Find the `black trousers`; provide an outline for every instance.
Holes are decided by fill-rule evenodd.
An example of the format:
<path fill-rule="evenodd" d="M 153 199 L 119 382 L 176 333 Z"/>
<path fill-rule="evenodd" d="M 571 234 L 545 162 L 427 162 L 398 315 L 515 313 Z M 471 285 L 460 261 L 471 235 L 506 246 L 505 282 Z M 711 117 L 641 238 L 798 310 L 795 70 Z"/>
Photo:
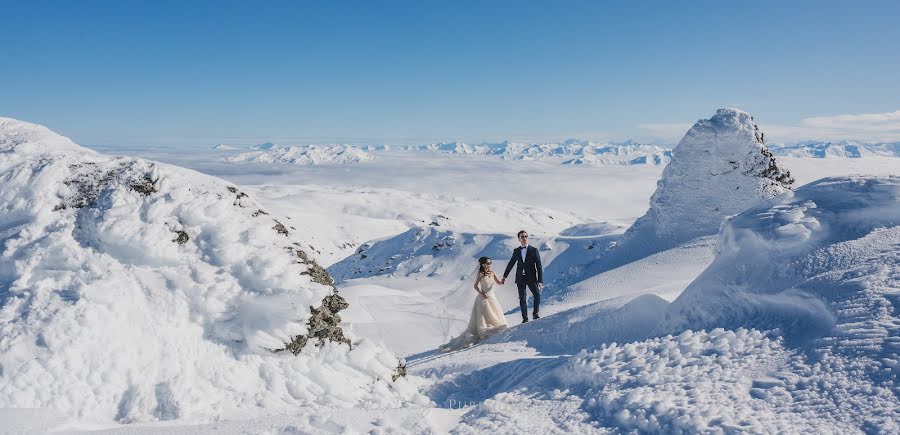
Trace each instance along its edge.
<path fill-rule="evenodd" d="M 540 292 L 536 283 L 523 283 L 517 282 L 519 301 L 523 320 L 528 320 L 527 311 L 527 306 L 526 285 L 533 297 L 534 302 L 533 307 L 533 316 L 539 316 Z"/>

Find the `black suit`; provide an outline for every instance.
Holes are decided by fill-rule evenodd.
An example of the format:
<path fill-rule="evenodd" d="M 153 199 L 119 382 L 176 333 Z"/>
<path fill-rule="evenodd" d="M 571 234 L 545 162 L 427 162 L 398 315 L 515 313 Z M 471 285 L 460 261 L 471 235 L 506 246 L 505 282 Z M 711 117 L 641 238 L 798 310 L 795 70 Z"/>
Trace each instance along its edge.
<path fill-rule="evenodd" d="M 519 247 L 513 250 L 512 256 L 503 275 L 505 280 L 515 263 L 516 269 L 515 282 L 517 283 L 521 313 L 524 320 L 528 320 L 527 311 L 526 287 L 531 291 L 534 301 L 533 317 L 537 318 L 539 314 L 540 294 L 537 284 L 542 282 L 542 266 L 539 251 L 534 247 L 528 245 L 524 261 L 521 254 L 523 247 Z"/>

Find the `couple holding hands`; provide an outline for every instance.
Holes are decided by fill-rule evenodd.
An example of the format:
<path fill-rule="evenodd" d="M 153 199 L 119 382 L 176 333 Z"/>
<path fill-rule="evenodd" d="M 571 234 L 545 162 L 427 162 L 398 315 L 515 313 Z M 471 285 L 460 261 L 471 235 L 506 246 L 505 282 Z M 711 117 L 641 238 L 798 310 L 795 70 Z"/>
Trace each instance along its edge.
<path fill-rule="evenodd" d="M 478 342 L 506 329 L 507 325 L 502 309 L 494 293 L 494 285 L 504 285 L 514 265 L 516 265 L 515 280 L 518 290 L 520 308 L 524 324 L 529 321 L 527 309 L 527 298 L 526 289 L 530 290 L 534 300 L 532 319 L 539 319 L 540 292 L 543 286 L 543 271 L 538 249 L 528 244 L 529 234 L 523 230 L 516 235 L 521 245 L 514 249 L 502 278 L 498 278 L 492 269 L 492 260 L 488 257 L 482 257 L 478 260 L 479 264 L 474 286 L 478 294 L 474 303 L 467 329 L 460 335 L 441 347 L 442 351 L 456 350 Z"/>

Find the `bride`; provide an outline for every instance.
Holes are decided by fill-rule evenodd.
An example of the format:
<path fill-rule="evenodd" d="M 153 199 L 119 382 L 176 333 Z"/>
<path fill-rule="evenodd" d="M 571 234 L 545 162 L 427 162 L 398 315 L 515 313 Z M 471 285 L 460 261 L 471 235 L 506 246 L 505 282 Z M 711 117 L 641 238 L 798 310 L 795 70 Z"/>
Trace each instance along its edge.
<path fill-rule="evenodd" d="M 473 305 L 467 329 L 459 336 L 439 348 L 443 353 L 464 348 L 490 337 L 507 328 L 506 320 L 502 309 L 493 291 L 494 284 L 503 285 L 491 269 L 491 259 L 487 257 L 482 257 L 478 260 L 479 266 L 474 286 L 478 294 Z"/>

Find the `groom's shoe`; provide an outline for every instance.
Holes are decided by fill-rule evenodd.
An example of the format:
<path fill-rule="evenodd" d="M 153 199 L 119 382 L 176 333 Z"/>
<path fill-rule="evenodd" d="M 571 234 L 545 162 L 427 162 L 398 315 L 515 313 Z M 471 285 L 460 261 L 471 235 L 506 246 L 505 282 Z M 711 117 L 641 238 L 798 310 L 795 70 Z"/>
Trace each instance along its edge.
<path fill-rule="evenodd" d="M 528 322 L 529 321 L 527 317 L 526 317 L 524 318 L 523 318 L 522 322 L 523 324 Z"/>
<path fill-rule="evenodd" d="M 540 318 L 540 317 L 537 313 L 533 313 L 533 314 L 532 318 L 535 319 L 535 320 Z"/>

